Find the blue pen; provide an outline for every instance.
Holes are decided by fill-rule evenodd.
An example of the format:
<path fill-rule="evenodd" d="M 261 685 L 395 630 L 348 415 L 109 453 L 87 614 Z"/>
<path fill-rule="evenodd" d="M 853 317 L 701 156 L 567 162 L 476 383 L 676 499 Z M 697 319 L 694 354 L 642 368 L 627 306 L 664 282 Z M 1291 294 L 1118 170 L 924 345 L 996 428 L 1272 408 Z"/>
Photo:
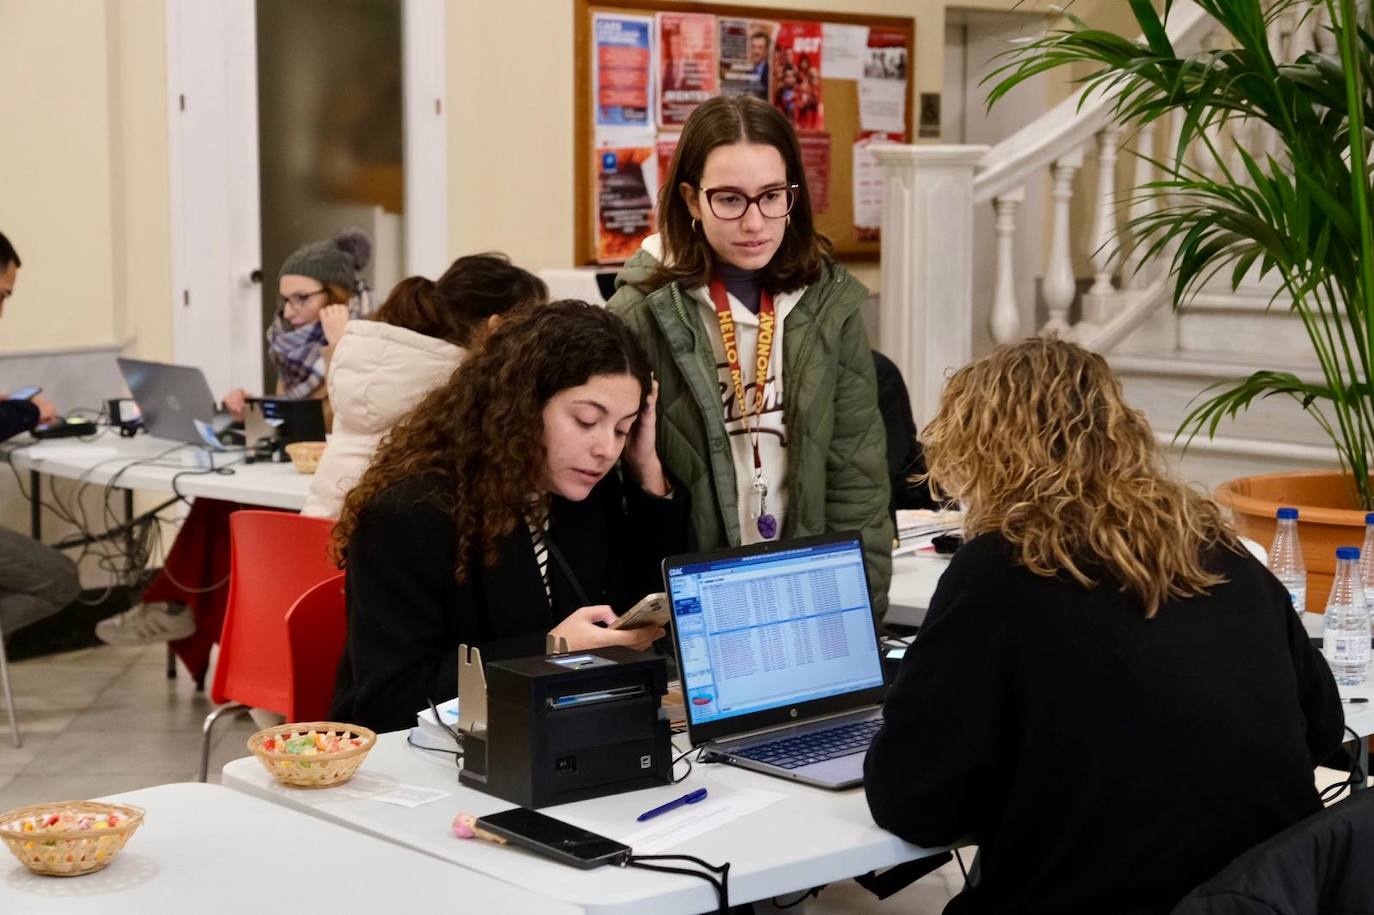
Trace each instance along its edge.
<path fill-rule="evenodd" d="M 688 794 L 646 812 L 637 817 L 637 822 L 643 822 L 682 806 L 699 802 L 705 799 L 707 795 L 707 788 L 700 788 Z"/>

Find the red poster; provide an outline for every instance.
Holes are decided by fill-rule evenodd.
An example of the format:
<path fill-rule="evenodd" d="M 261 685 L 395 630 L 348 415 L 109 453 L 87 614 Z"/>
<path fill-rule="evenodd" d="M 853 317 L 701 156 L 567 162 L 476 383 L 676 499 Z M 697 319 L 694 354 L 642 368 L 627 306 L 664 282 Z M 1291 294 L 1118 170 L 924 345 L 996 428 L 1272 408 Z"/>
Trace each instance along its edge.
<path fill-rule="evenodd" d="M 821 130 L 825 127 L 822 99 L 821 70 L 822 22 L 783 21 L 779 24 L 771 70 L 773 103 L 798 130 Z"/>
<path fill-rule="evenodd" d="M 830 201 L 829 197 L 830 193 L 829 183 L 830 177 L 831 139 L 829 133 L 819 132 L 799 134 L 803 170 L 805 174 L 813 213 L 824 213 L 829 209 Z"/>
<path fill-rule="evenodd" d="M 597 148 L 596 153 L 596 215 L 597 225 L 596 258 L 599 263 L 620 262 L 633 255 L 653 229 L 653 203 L 644 167 L 655 155 L 652 147 L 629 148 Z"/>
<path fill-rule="evenodd" d="M 660 135 L 656 142 L 656 150 L 658 170 L 658 181 L 660 185 L 667 180 L 670 173 L 670 165 L 680 138 L 680 134 L 672 134 L 668 135 Z"/>
<path fill-rule="evenodd" d="M 660 69 L 658 119 L 661 127 L 679 127 L 684 124 L 696 106 L 718 94 L 716 18 L 707 14 L 660 13 L 656 15 Z"/>

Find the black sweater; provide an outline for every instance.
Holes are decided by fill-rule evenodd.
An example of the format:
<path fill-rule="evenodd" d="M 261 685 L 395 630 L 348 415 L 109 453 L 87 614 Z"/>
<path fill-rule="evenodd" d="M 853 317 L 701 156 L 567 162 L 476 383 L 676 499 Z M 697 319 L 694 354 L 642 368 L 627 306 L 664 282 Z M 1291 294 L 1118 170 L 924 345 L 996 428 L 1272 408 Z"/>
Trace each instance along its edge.
<path fill-rule="evenodd" d="M 497 565 L 488 567 L 477 557 L 465 583 L 455 580 L 456 537 L 451 516 L 443 510 L 442 479 L 428 475 L 404 480 L 384 492 L 363 512 L 347 549 L 346 595 L 348 634 L 336 681 L 331 718 L 385 731 L 410 727 L 429 699 L 439 703 L 457 695 L 457 646 L 462 643 L 481 648 L 484 661 L 544 654 L 546 633 L 584 602 L 552 556 L 548 566 L 553 606 L 546 597 L 527 527 L 520 526 L 503 541 Z M 663 590 L 660 565 L 663 556 L 687 549 L 686 495 L 680 486 L 669 499 L 656 499 L 634 484 L 623 487 L 615 470 L 580 503 L 553 499 L 548 536 L 574 571 L 591 604 L 605 603 L 622 613 L 646 594 Z"/>
<path fill-rule="evenodd" d="M 1303 630 L 1281 585 L 1254 559 L 1217 548 L 1209 561 L 1229 579 L 1207 596 L 1169 603 L 1148 620 L 1137 602 L 1107 584 L 1090 591 L 1066 580 L 1037 577 L 1014 563 L 1002 537 L 984 534 L 959 550 L 936 590 L 925 624 L 905 658 L 884 707 L 884 723 L 865 760 L 865 790 L 876 823 L 923 847 L 968 840 L 979 845 L 980 882 L 951 901 L 946 913 L 1163 913 L 1235 856 L 1319 809 L 1311 770 L 1341 742 L 1343 715 L 1333 677 Z"/>
<path fill-rule="evenodd" d="M 0 400 L 0 441 L 4 441 L 23 432 L 32 430 L 38 423 L 40 416 L 38 406 L 29 400 Z"/>

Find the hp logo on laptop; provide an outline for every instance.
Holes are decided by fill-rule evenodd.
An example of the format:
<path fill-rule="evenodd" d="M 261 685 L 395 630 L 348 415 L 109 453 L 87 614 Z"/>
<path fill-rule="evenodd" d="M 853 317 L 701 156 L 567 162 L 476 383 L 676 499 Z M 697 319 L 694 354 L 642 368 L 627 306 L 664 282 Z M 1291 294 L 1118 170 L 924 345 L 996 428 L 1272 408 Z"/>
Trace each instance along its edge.
<path fill-rule="evenodd" d="M 166 402 L 169 409 L 178 412 L 181 410 L 181 405 L 177 397 L 169 394 L 166 398 Z"/>

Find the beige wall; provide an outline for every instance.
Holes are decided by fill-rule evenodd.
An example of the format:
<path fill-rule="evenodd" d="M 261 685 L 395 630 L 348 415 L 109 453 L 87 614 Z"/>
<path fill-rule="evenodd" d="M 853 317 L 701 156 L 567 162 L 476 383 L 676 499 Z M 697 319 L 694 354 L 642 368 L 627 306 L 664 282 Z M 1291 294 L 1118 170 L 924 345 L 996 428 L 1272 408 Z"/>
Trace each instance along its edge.
<path fill-rule="evenodd" d="M 11 239 L 23 261 L 16 292 L 0 324 L 0 353 L 111 344 L 138 335 L 137 349 L 148 354 L 170 353 L 170 271 L 163 0 L 2 0 L 0 8 L 0 83 L 11 88 L 0 95 L 0 163 L 0 229 Z"/>

